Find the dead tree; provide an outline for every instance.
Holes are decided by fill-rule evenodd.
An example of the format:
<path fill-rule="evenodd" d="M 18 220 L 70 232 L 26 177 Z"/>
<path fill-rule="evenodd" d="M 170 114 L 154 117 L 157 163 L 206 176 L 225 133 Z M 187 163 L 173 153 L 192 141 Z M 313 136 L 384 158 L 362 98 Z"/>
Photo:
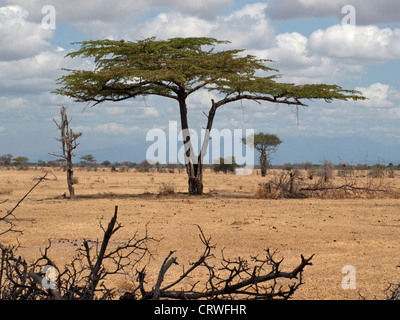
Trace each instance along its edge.
<path fill-rule="evenodd" d="M 60 158 L 66 160 L 67 181 L 69 193 L 71 199 L 75 197 L 74 185 L 73 172 L 73 165 L 72 158 L 76 155 L 72 152 L 78 147 L 77 139 L 83 134 L 80 132 L 76 133 L 71 129 L 69 127 L 71 120 L 72 119 L 68 119 L 65 107 L 61 107 L 61 120 L 60 125 L 54 118 L 53 120 L 61 134 L 61 138 L 56 140 L 61 141 L 63 153 L 61 155 L 53 153 L 49 153 L 52 155 Z"/>

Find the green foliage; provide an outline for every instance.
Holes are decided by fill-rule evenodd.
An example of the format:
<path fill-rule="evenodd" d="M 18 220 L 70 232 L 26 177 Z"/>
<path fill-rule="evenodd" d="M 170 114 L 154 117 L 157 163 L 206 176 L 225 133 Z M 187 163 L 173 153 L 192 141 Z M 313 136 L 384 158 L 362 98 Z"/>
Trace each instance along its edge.
<path fill-rule="evenodd" d="M 369 173 L 369 176 L 373 178 L 380 178 L 384 177 L 385 173 L 385 165 L 377 163 L 373 165 Z"/>
<path fill-rule="evenodd" d="M 20 156 L 13 159 L 13 160 L 15 164 L 24 164 L 28 163 L 29 159 L 28 157 Z"/>
<path fill-rule="evenodd" d="M 96 160 L 94 156 L 90 154 L 82 156 L 79 158 L 82 160 L 82 164 L 85 165 L 94 165 L 96 162 Z"/>
<path fill-rule="evenodd" d="M 243 144 L 247 144 L 255 149 L 260 152 L 264 152 L 275 151 L 276 149 L 283 141 L 276 136 L 278 135 L 272 134 L 265 134 L 261 132 L 261 133 L 256 134 L 242 139 Z"/>
<path fill-rule="evenodd" d="M 127 41 L 104 40 L 80 42 L 80 49 L 67 55 L 70 59 L 78 57 L 92 60 L 95 66 L 92 70 L 81 70 L 63 69 L 68 73 L 56 81 L 60 87 L 53 92 L 71 98 L 78 102 L 87 102 L 93 106 L 108 101 L 116 102 L 141 96 L 156 95 L 176 100 L 179 104 L 179 110 L 182 130 L 189 130 L 187 100 L 191 94 L 201 89 L 213 91 L 220 101 L 211 100 L 206 129 L 211 130 L 216 112 L 219 107 L 236 101 L 249 100 L 259 102 L 265 101 L 280 104 L 305 106 L 304 99 L 322 99 L 328 102 L 335 100 L 354 100 L 365 99 L 359 91 L 343 89 L 337 85 L 317 84 L 298 85 L 287 83 L 280 83 L 276 81 L 279 77 L 278 70 L 267 66 L 270 60 L 259 59 L 254 56 L 245 54 L 244 50 L 216 50 L 217 46 L 229 43 L 211 38 L 191 38 L 175 38 L 167 40 L 157 40 L 153 38 L 135 42 Z M 192 152 L 190 134 L 185 140 L 185 159 L 188 176 L 189 194 L 202 194 L 202 158 L 205 154 L 199 154 L 196 166 Z"/>
<path fill-rule="evenodd" d="M 244 54 L 244 50 L 215 50 L 216 46 L 229 43 L 211 38 L 175 38 L 167 40 L 157 40 L 153 37 L 145 40 L 136 42 L 109 40 L 88 41 L 80 42 L 80 49 L 66 56 L 72 58 L 79 57 L 92 59 L 95 64 L 94 70 L 79 70 L 63 69 L 69 73 L 58 80 L 59 87 L 54 93 L 70 97 L 80 102 L 89 102 L 96 104 L 106 101 L 119 101 L 140 96 L 157 95 L 175 99 L 184 99 L 192 93 L 200 89 L 206 89 L 224 94 L 224 98 L 216 103 L 216 108 L 227 103 L 244 99 L 301 105 L 306 105 L 299 100 L 306 99 L 323 99 L 330 103 L 333 99 L 346 100 L 365 99 L 359 91 L 347 90 L 335 85 L 318 84 L 298 85 L 276 82 L 278 70 L 265 66 L 270 60 L 258 59 L 253 56 Z"/>
<path fill-rule="evenodd" d="M 14 164 L 19 167 L 20 170 L 27 169 L 28 167 L 28 163 L 29 159 L 28 157 L 20 156 L 13 159 Z"/>
<path fill-rule="evenodd" d="M 0 157 L 0 165 L 3 166 L 10 166 L 13 158 L 12 154 L 5 154 Z"/>
<path fill-rule="evenodd" d="M 227 159 L 221 158 L 219 159 L 219 163 L 213 165 L 212 169 L 217 173 L 222 172 L 224 172 L 226 175 L 228 172 L 232 173 L 234 172 L 237 166 L 237 165 L 234 158 L 235 157 Z"/>
<path fill-rule="evenodd" d="M 270 165 L 271 155 L 276 151 L 278 146 L 283 142 L 274 134 L 270 134 L 258 133 L 242 139 L 242 142 L 257 150 L 260 154 L 259 161 L 260 162 L 261 174 L 263 177 L 266 176 L 267 169 Z"/>

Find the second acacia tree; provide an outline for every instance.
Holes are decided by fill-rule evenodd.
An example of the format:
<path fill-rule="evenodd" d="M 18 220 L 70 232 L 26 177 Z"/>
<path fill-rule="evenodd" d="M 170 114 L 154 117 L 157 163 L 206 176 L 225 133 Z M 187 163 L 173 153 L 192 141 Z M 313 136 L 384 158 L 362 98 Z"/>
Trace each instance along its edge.
<path fill-rule="evenodd" d="M 261 172 L 262 177 L 266 177 L 267 169 L 270 165 L 271 157 L 272 153 L 276 152 L 277 148 L 282 142 L 275 134 L 269 134 L 259 133 L 254 135 L 253 135 L 243 139 L 242 142 L 249 145 L 253 148 L 258 151 L 260 155 L 259 159 Z"/>
<path fill-rule="evenodd" d="M 210 136 L 205 136 L 199 156 L 194 154 L 189 130 L 187 100 L 194 93 L 200 90 L 214 91 L 219 98 L 217 102 L 211 99 L 207 116 L 206 133 L 211 131 L 216 111 L 222 106 L 242 100 L 250 100 L 260 102 L 268 102 L 299 106 L 305 106 L 304 99 L 324 99 L 327 103 L 333 100 L 364 99 L 360 91 L 346 90 L 336 85 L 317 84 L 301 85 L 277 82 L 278 70 L 266 66 L 269 61 L 246 55 L 243 50 L 215 50 L 216 46 L 229 43 L 211 38 L 175 38 L 167 40 L 158 40 L 152 38 L 137 42 L 106 40 L 80 42 L 80 50 L 68 54 L 70 58 L 79 57 L 94 59 L 95 66 L 93 70 L 65 70 L 69 73 L 58 80 L 59 88 L 54 92 L 72 98 L 79 102 L 87 102 L 95 105 L 108 101 L 116 102 L 141 96 L 155 95 L 175 100 L 177 104 L 184 138 L 185 161 L 188 177 L 188 194 L 203 194 L 203 161 Z"/>

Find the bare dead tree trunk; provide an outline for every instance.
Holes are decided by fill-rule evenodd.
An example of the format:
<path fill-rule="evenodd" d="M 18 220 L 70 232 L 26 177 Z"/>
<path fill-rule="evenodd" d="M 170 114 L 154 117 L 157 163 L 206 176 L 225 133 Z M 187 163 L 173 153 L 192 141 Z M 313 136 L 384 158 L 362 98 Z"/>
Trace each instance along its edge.
<path fill-rule="evenodd" d="M 81 132 L 75 133 L 69 127 L 71 120 L 68 119 L 65 107 L 61 107 L 60 114 L 61 112 L 61 121 L 59 125 L 56 120 L 53 120 L 57 126 L 61 134 L 61 138 L 56 140 L 61 141 L 63 153 L 60 155 L 53 153 L 49 153 L 52 155 L 66 160 L 67 181 L 69 193 L 71 199 L 75 197 L 74 183 L 73 176 L 73 164 L 72 159 L 75 155 L 73 152 L 79 144 L 77 140 L 82 134 Z"/>

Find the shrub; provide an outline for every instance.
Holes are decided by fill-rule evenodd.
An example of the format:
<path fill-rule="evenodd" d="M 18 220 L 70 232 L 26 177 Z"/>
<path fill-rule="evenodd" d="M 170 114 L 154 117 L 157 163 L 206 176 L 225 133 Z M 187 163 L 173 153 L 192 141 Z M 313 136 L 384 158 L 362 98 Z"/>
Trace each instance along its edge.
<path fill-rule="evenodd" d="M 220 158 L 218 164 L 214 164 L 213 167 L 214 172 L 218 173 L 222 171 L 223 172 L 226 174 L 229 172 L 231 173 L 235 172 L 235 170 L 237 166 L 234 159 L 226 159 Z"/>
<path fill-rule="evenodd" d="M 174 187 L 173 185 L 169 183 L 165 183 L 163 182 L 159 188 L 159 195 L 173 195 L 175 192 Z"/>
<path fill-rule="evenodd" d="M 369 173 L 369 176 L 373 178 L 383 178 L 385 173 L 385 166 L 381 164 L 377 163 L 371 169 Z"/>

